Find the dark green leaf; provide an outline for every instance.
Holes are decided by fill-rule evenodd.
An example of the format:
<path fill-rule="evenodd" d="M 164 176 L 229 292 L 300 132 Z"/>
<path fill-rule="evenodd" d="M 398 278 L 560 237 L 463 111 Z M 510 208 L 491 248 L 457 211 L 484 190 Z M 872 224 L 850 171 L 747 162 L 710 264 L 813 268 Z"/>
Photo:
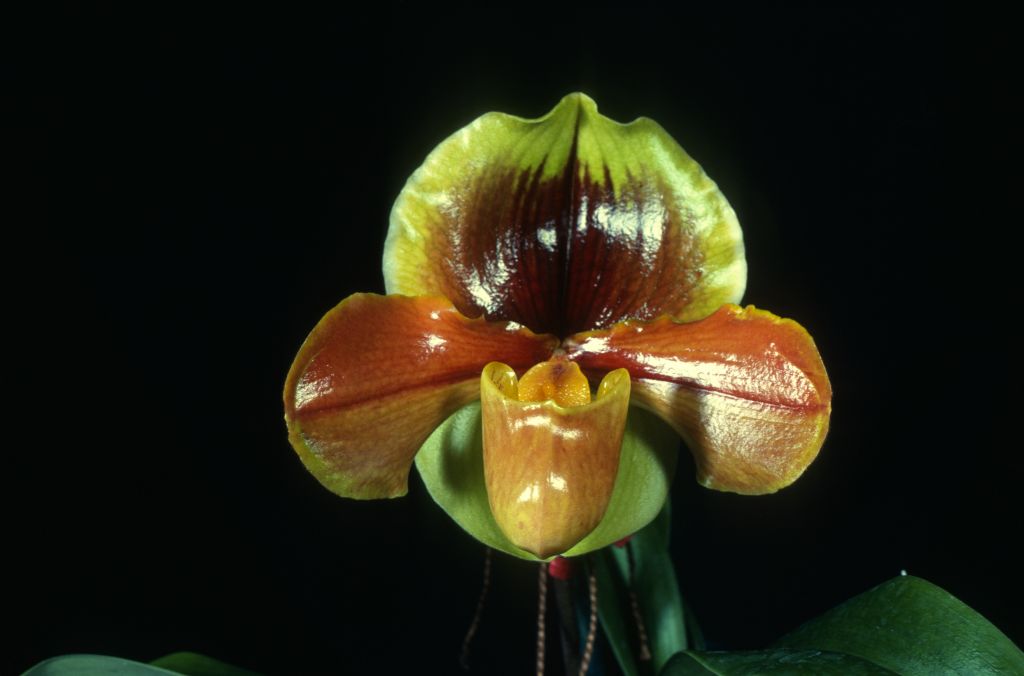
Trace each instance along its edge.
<path fill-rule="evenodd" d="M 256 676 L 254 672 L 230 665 L 206 656 L 190 652 L 178 652 L 153 660 L 150 664 L 188 676 Z"/>
<path fill-rule="evenodd" d="M 256 676 L 255 672 L 242 669 L 196 653 L 180 652 L 163 657 L 146 664 L 117 657 L 83 654 L 64 655 L 48 659 L 30 668 L 22 676 L 174 676 L 179 673 L 188 676 Z"/>
<path fill-rule="evenodd" d="M 922 579 L 910 576 L 900 576 L 850 600 L 802 626 L 776 643 L 775 647 L 799 650 L 829 650 L 857 656 L 901 674 L 912 675 L 930 675 L 943 673 L 982 674 L 1024 674 L 1024 654 L 1006 636 L 979 614 L 942 589 Z"/>
<path fill-rule="evenodd" d="M 639 676 L 637 662 L 633 652 L 633 640 L 632 635 L 635 630 L 632 624 L 630 607 L 628 603 L 628 592 L 624 587 L 623 582 L 613 558 L 609 547 L 596 553 L 591 557 L 597 579 L 599 620 L 618 663 L 625 676 Z"/>
<path fill-rule="evenodd" d="M 694 650 L 704 650 L 706 646 L 704 637 L 691 606 L 684 601 L 683 603 L 684 619 L 686 624 L 687 636 L 687 642 Z"/>
<path fill-rule="evenodd" d="M 158 667 L 116 657 L 84 654 L 74 654 L 50 658 L 30 668 L 21 676 L 175 676 L 173 672 Z"/>
<path fill-rule="evenodd" d="M 818 651 L 777 650 L 741 652 L 691 652 L 679 653 L 666 663 L 658 676 L 751 676 L 755 675 L 832 676 L 866 676 L 870 675 L 891 676 L 892 672 L 851 655 Z"/>
<path fill-rule="evenodd" d="M 635 535 L 628 545 L 632 550 L 634 567 L 633 574 L 633 588 L 648 636 L 655 672 L 661 669 L 672 655 L 689 647 L 687 641 L 687 632 L 682 602 L 672 561 L 667 549 L 670 531 L 670 508 L 668 502 L 654 521 Z M 612 548 L 619 575 L 628 585 L 630 564 L 629 555 L 625 548 Z M 633 615 L 628 605 L 626 611 Z"/>
<path fill-rule="evenodd" d="M 930 676 L 934 674 L 1024 674 L 1024 654 L 1004 635 L 983 617 L 943 590 L 919 578 L 903 576 L 889 581 L 841 605 L 784 637 L 769 650 L 731 653 L 686 651 L 675 655 L 660 672 L 658 676 L 684 676 L 689 675 L 744 676 L 751 674 L 900 674 L 906 676 Z"/>

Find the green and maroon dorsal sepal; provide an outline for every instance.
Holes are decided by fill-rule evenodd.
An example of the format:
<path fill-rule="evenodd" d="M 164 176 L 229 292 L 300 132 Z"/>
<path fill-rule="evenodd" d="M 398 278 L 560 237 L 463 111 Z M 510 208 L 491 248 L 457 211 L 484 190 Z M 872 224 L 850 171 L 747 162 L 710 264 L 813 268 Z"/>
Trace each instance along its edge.
<path fill-rule="evenodd" d="M 535 331 L 563 336 L 606 326 L 625 319 L 651 320 L 666 313 L 685 321 L 703 318 L 727 302 L 739 302 L 747 280 L 742 235 L 735 213 L 715 184 L 658 123 L 643 117 L 625 125 L 601 116 L 593 99 L 576 92 L 563 98 L 550 113 L 534 121 L 502 113 L 487 113 L 440 144 L 410 178 L 394 206 L 384 254 L 384 277 L 389 293 L 444 295 L 465 315 L 519 322 Z"/>

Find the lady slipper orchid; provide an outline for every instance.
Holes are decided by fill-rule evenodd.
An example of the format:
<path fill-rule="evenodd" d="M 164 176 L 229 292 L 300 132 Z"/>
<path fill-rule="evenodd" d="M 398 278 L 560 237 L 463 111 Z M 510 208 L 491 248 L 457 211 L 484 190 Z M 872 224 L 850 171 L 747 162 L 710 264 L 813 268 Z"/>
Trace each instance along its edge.
<path fill-rule="evenodd" d="M 387 295 L 353 294 L 327 313 L 302 345 L 287 377 L 284 395 L 290 441 L 306 466 L 327 488 L 342 496 L 362 499 L 404 496 L 413 459 L 431 494 L 466 530 L 492 547 L 529 559 L 581 554 L 621 540 L 652 520 L 664 503 L 674 467 L 677 433 L 694 456 L 699 482 L 710 488 L 746 494 L 771 493 L 793 482 L 817 455 L 827 432 L 832 390 L 812 337 L 798 324 L 752 307 L 738 307 L 747 280 L 742 235 L 734 212 L 717 187 L 660 126 L 644 117 L 624 126 L 600 115 L 589 97 L 572 93 L 543 118 L 529 120 L 498 113 L 484 115 L 439 145 L 409 180 L 394 205 L 383 258 Z"/>

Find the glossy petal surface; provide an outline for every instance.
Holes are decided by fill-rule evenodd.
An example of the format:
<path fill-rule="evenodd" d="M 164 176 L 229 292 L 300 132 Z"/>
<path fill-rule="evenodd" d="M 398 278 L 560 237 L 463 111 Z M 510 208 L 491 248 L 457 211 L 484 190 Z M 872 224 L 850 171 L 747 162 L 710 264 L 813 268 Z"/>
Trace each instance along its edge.
<path fill-rule="evenodd" d="M 563 335 L 604 326 L 626 318 L 649 320 L 666 313 L 687 320 L 705 317 L 724 303 L 739 301 L 745 285 L 746 271 L 741 234 L 735 214 L 715 184 L 660 126 L 644 117 L 624 126 L 599 114 L 593 101 L 580 93 L 566 96 L 548 115 L 533 121 L 496 112 L 484 115 L 439 145 L 409 180 L 393 208 L 384 257 L 385 282 L 390 293 L 444 295 L 466 315 L 521 322 L 534 330 Z"/>
<path fill-rule="evenodd" d="M 513 325 L 466 319 L 444 298 L 353 294 L 324 316 L 303 344 L 288 374 L 284 395 L 290 441 L 309 471 L 325 486 L 339 495 L 357 498 L 395 497 L 406 494 L 408 472 L 416 451 L 433 430 L 452 413 L 478 397 L 480 365 L 499 358 L 520 369 L 548 358 L 556 340 Z"/>
<path fill-rule="evenodd" d="M 481 376 L 481 399 L 483 430 L 483 463 L 490 508 L 500 529 L 514 545 L 543 559 L 566 552 L 597 526 L 608 507 L 619 465 L 621 443 L 625 427 L 629 402 L 630 380 L 626 370 L 617 370 L 604 376 L 595 401 L 579 406 L 562 407 L 554 401 L 519 401 L 515 375 L 512 367 L 496 362 L 485 367 Z"/>
<path fill-rule="evenodd" d="M 649 323 L 625 322 L 606 330 L 579 334 L 564 341 L 570 357 L 585 370 L 598 373 L 616 368 L 627 367 L 633 378 L 633 400 L 658 414 L 683 436 L 695 458 L 699 482 L 710 488 L 747 494 L 771 493 L 793 482 L 816 456 L 826 435 L 831 408 L 831 389 L 822 361 L 810 336 L 799 324 L 751 307 L 726 306 L 702 321 L 681 324 L 665 317 Z"/>
<path fill-rule="evenodd" d="M 491 511 L 484 478 L 481 408 L 478 402 L 460 409 L 430 436 L 415 459 L 417 469 L 432 497 L 463 529 L 488 546 L 527 560 L 538 560 L 537 556 L 514 545 L 499 528 Z M 612 495 L 603 519 L 593 531 L 564 554 L 568 556 L 581 555 L 607 546 L 643 528 L 656 517 L 664 505 L 675 469 L 679 442 L 676 433 L 653 414 L 631 406 L 621 446 L 619 466 Z"/>

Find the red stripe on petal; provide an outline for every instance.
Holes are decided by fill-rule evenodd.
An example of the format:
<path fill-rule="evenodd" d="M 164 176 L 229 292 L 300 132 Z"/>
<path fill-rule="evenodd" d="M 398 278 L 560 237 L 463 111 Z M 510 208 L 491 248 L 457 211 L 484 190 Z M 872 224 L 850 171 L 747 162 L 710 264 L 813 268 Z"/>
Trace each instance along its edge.
<path fill-rule="evenodd" d="M 556 340 L 510 324 L 467 319 L 444 298 L 353 294 L 328 313 L 306 339 L 289 372 L 284 395 L 290 440 L 309 470 L 329 489 L 346 497 L 371 498 L 404 495 L 409 468 L 416 452 L 430 433 L 454 411 L 479 397 L 478 375 L 485 364 L 499 358 L 521 370 L 549 356 Z"/>
<path fill-rule="evenodd" d="M 681 324 L 664 317 L 650 323 L 626 322 L 607 330 L 579 334 L 564 342 L 571 358 L 587 371 L 599 372 L 626 367 L 634 380 L 633 399 L 666 419 L 686 440 L 697 463 L 699 481 L 712 488 L 750 494 L 772 492 L 793 482 L 816 456 L 825 438 L 831 409 L 831 386 L 813 340 L 799 324 L 756 309 L 726 305 L 702 321 Z"/>

